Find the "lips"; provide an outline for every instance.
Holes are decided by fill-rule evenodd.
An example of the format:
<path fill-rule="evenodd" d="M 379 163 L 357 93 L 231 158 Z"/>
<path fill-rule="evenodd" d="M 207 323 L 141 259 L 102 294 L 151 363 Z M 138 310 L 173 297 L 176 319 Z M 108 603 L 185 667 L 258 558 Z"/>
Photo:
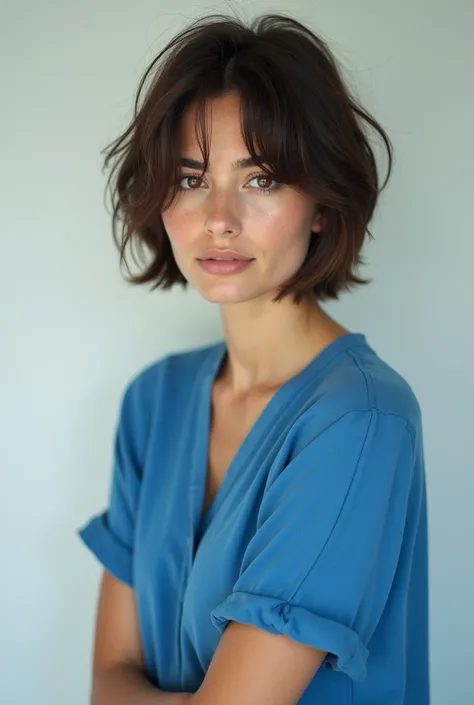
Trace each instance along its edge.
<path fill-rule="evenodd" d="M 202 257 L 198 258 L 205 261 L 207 260 L 224 261 L 250 261 L 254 258 L 249 258 L 242 254 L 234 251 L 224 250 L 209 250 Z"/>
<path fill-rule="evenodd" d="M 205 258 L 204 262 L 205 261 L 221 261 L 225 262 L 232 261 L 248 261 L 247 259 L 243 258 L 216 258 L 212 257 L 210 258 Z"/>
<path fill-rule="evenodd" d="M 244 272 L 252 263 L 255 259 L 247 260 L 248 259 L 240 260 L 224 260 L 206 259 L 204 260 L 198 260 L 199 264 L 208 274 L 220 276 L 235 275 Z"/>

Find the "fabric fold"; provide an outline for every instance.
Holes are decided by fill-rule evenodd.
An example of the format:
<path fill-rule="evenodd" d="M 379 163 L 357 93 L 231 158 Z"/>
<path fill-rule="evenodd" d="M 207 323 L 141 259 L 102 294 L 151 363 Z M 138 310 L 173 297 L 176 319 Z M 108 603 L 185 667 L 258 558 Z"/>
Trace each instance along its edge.
<path fill-rule="evenodd" d="M 257 626 L 273 634 L 286 635 L 298 642 L 328 652 L 323 664 L 325 668 L 344 672 L 356 681 L 364 681 L 366 674 L 366 663 L 369 652 L 357 634 L 347 626 L 333 620 L 315 614 L 304 607 L 289 603 L 273 597 L 242 592 L 232 592 L 211 614 L 211 621 L 222 634 L 230 620 Z"/>
<path fill-rule="evenodd" d="M 103 566 L 118 579 L 130 586 L 133 586 L 132 563 L 132 554 L 129 548 L 125 546 L 119 538 L 111 529 L 108 522 L 107 511 L 94 517 L 77 532 L 84 543 L 92 552 Z"/>

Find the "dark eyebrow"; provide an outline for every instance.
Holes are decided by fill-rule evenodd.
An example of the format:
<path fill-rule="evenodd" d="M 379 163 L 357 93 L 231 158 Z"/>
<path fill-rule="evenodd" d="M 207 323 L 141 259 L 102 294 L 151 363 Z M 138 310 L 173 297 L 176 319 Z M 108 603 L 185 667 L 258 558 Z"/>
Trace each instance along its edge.
<path fill-rule="evenodd" d="M 204 169 L 204 163 L 200 161 L 191 159 L 186 157 L 181 157 L 179 160 L 179 165 L 191 168 L 198 169 Z M 250 157 L 248 158 L 239 159 L 232 163 L 233 169 L 243 169 L 248 168 L 252 166 L 256 166 L 255 161 Z"/>

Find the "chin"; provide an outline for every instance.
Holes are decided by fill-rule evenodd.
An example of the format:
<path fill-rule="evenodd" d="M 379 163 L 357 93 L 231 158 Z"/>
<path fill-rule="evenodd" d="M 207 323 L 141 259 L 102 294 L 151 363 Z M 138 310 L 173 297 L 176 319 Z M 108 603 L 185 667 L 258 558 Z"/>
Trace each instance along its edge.
<path fill-rule="evenodd" d="M 228 294 L 212 294 L 208 292 L 200 292 L 201 296 L 210 303 L 219 304 L 224 304 L 241 303 L 245 301 L 249 300 L 249 298 L 236 295 Z"/>
<path fill-rule="evenodd" d="M 220 286 L 222 287 L 213 287 L 206 288 L 202 287 L 197 289 L 200 294 L 207 302 L 218 304 L 231 304 L 246 303 L 258 300 L 263 303 L 272 299 L 278 292 L 273 288 L 266 290 L 261 289 L 251 291 L 248 287 L 245 291 L 242 287 Z"/>
<path fill-rule="evenodd" d="M 240 287 L 224 286 L 215 286 L 210 288 L 202 287 L 198 287 L 199 294 L 208 302 L 218 304 L 222 304 L 243 303 L 260 297 L 263 293 L 257 292 L 243 291 Z"/>

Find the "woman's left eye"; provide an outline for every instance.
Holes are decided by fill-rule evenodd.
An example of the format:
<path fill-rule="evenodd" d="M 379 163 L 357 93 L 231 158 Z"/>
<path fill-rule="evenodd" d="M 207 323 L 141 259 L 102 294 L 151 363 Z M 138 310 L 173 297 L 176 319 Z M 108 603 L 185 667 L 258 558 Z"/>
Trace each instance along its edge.
<path fill-rule="evenodd" d="M 273 181 L 275 185 L 273 187 L 261 188 L 257 188 L 257 190 L 264 192 L 270 192 L 274 191 L 279 187 L 279 183 L 273 179 L 267 174 L 265 173 L 260 173 L 260 174 L 253 176 L 250 180 L 250 181 L 261 180 L 266 180 L 267 182 L 271 182 Z"/>

